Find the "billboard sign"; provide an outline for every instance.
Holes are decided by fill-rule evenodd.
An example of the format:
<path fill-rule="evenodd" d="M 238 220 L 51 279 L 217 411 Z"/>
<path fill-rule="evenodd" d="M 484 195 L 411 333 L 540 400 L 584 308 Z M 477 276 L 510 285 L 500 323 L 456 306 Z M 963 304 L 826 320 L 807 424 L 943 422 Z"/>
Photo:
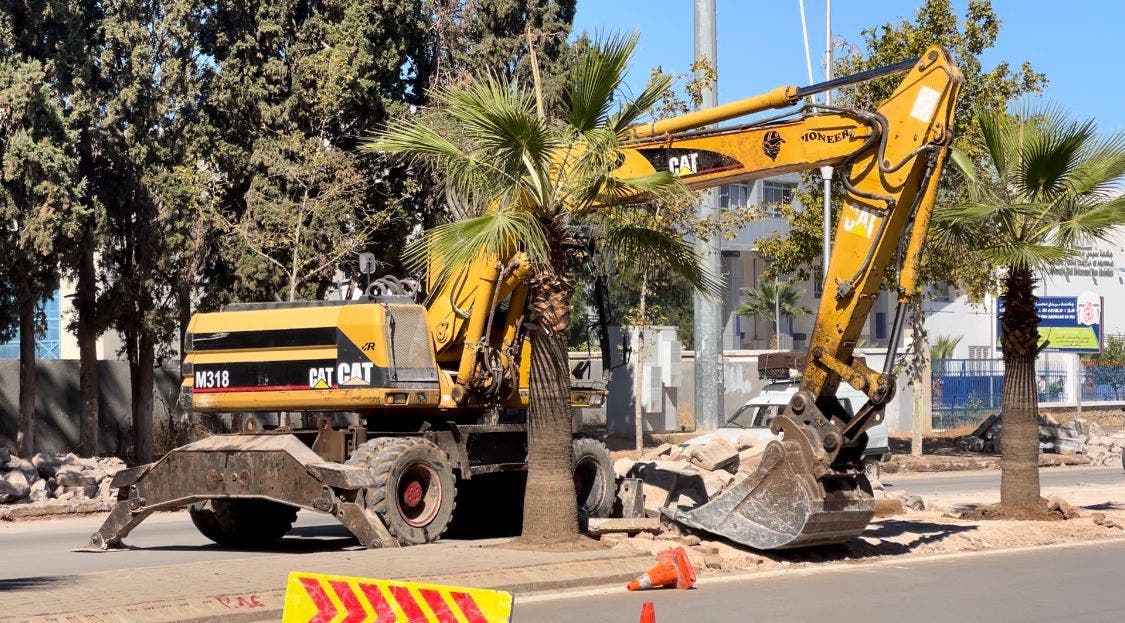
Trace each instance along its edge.
<path fill-rule="evenodd" d="M 1041 296 L 1036 303 L 1036 310 L 1040 320 L 1038 329 L 1040 346 L 1046 341 L 1050 343 L 1044 350 L 1048 352 L 1099 353 L 1102 348 L 1103 299 L 1094 293 L 1086 291 L 1076 297 L 1056 296 Z M 1000 320 L 1005 308 L 1004 298 L 1000 297 L 997 306 L 997 336 L 1001 336 L 1002 328 Z M 996 347 L 1002 349 L 999 337 Z"/>

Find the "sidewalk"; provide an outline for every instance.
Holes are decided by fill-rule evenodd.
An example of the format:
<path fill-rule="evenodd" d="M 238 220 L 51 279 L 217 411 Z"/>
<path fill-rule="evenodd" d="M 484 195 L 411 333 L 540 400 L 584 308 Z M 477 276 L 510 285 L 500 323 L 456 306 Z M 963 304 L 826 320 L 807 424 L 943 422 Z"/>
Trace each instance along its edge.
<path fill-rule="evenodd" d="M 409 580 L 519 592 L 545 591 L 629 581 L 651 566 L 651 557 L 633 550 L 610 549 L 552 553 L 505 548 L 505 539 L 483 543 L 452 543 L 394 549 L 294 554 L 54 577 L 0 581 L 0 622 L 133 623 L 158 623 L 174 621 L 221 622 L 280 620 L 283 603 L 286 575 L 293 570 L 385 579 Z M 86 554 L 93 556 L 130 556 L 128 551 Z"/>

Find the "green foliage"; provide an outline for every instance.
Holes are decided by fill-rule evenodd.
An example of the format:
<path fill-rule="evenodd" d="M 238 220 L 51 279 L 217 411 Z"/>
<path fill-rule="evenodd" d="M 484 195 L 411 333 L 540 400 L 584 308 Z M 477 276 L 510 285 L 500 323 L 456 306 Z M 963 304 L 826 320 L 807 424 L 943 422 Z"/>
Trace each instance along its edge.
<path fill-rule="evenodd" d="M 1085 371 L 1087 382 L 1091 382 L 1096 385 L 1105 385 L 1114 391 L 1113 399 L 1121 399 L 1125 388 L 1125 335 L 1107 335 L 1102 353 L 1082 356 L 1082 361 Z"/>
<path fill-rule="evenodd" d="M 934 222 L 937 239 L 974 249 L 973 257 L 990 268 L 1041 269 L 1075 257 L 1079 246 L 1104 238 L 1117 226 L 1125 223 L 1125 197 L 1119 193 L 1125 174 L 1125 132 L 1099 138 L 1093 121 L 1073 121 L 1057 108 L 1022 108 L 1018 113 L 987 112 L 980 115 L 980 130 L 984 138 L 985 156 L 975 161 L 971 156 L 955 160 L 968 180 L 963 200 L 935 211 Z"/>
<path fill-rule="evenodd" d="M 845 45 L 846 53 L 837 59 L 833 74 L 842 76 L 919 56 L 931 45 L 938 44 L 950 49 L 965 79 L 955 114 L 954 142 L 965 154 L 983 154 L 983 138 L 977 122 L 979 115 L 990 111 L 1005 110 L 1009 103 L 1023 95 L 1040 91 L 1047 79 L 1025 62 L 1016 68 L 1004 60 L 989 69 L 984 66 L 980 58 L 994 47 L 1000 32 L 1001 22 L 989 0 L 970 0 L 962 19 L 958 18 L 949 0 L 928 0 L 916 10 L 913 20 L 904 19 L 896 23 L 889 22 L 863 30 L 859 45 Z M 769 274 L 788 274 L 805 280 L 813 275 L 822 258 L 822 183 L 819 174 L 810 173 L 805 176 L 802 192 L 797 193 L 798 204 L 809 208 L 783 206 L 782 211 L 791 225 L 789 233 L 769 236 L 759 244 L 760 253 L 771 261 Z M 950 240 L 936 241 L 932 228 L 922 257 L 921 284 L 948 284 L 968 293 L 971 299 L 979 300 L 996 286 L 989 266 L 965 259 L 972 257 L 973 248 L 955 245 Z M 864 110 L 872 110 L 891 95 L 902 76 L 889 76 L 840 90 L 833 104 Z M 962 180 L 947 166 L 939 188 L 938 205 L 956 202 Z M 842 194 L 837 183 L 832 209 L 833 231 L 838 223 Z"/>
<path fill-rule="evenodd" d="M 937 337 L 931 345 L 930 350 L 930 354 L 931 360 L 948 359 L 952 356 L 957 346 L 963 338 L 963 336 L 947 336 L 943 335 Z"/>
<path fill-rule="evenodd" d="M 810 309 L 800 305 L 801 291 L 789 284 L 762 279 L 756 288 L 742 289 L 742 295 L 747 298 L 732 312 L 736 315 L 748 316 L 757 319 L 770 320 L 771 324 L 771 333 L 775 331 L 776 323 L 779 319 L 778 310 L 783 317 L 796 317 L 813 313 Z"/>

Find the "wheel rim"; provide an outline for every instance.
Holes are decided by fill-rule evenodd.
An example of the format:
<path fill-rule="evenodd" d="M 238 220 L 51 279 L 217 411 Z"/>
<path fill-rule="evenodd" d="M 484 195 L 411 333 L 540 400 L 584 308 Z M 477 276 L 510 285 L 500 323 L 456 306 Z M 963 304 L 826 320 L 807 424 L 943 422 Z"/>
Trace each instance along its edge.
<path fill-rule="evenodd" d="M 579 508 L 590 512 L 599 507 L 604 495 L 605 484 L 599 477 L 599 466 L 597 460 L 591 457 L 585 457 L 580 459 L 575 467 L 573 477 Z"/>
<path fill-rule="evenodd" d="M 402 472 L 398 480 L 396 503 L 399 514 L 408 525 L 415 527 L 423 527 L 430 523 L 436 516 L 440 507 L 443 493 L 437 472 L 426 462 L 418 461 L 408 465 Z"/>

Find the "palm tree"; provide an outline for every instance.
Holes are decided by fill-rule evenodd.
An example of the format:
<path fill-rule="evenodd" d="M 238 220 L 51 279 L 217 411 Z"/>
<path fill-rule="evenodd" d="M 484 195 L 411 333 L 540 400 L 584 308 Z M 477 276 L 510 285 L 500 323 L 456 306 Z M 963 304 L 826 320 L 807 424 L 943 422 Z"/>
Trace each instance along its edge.
<path fill-rule="evenodd" d="M 798 304 L 802 293 L 788 284 L 783 284 L 776 281 L 762 280 L 756 288 L 742 290 L 743 296 L 748 297 L 733 312 L 737 315 L 748 316 L 757 319 L 769 320 L 771 324 L 771 333 L 769 349 L 778 349 L 779 337 L 776 330 L 778 320 L 777 313 L 787 317 L 796 317 L 812 313 L 810 309 Z"/>
<path fill-rule="evenodd" d="M 943 336 L 936 337 L 930 349 L 931 359 L 936 360 L 951 358 L 954 353 L 957 346 L 963 338 L 963 336 Z"/>
<path fill-rule="evenodd" d="M 954 159 L 967 181 L 963 200 L 935 212 L 935 236 L 951 242 L 969 242 L 980 251 L 979 260 L 1002 269 L 1002 294 L 1006 302 L 1001 318 L 1001 342 L 1005 364 L 1005 380 L 1003 404 L 1001 511 L 1009 514 L 1039 507 L 1037 383 L 1034 366 L 1039 349 L 1038 318 L 1036 314 L 1035 271 L 1074 258 L 1077 247 L 1108 235 L 1114 227 L 1125 224 L 1125 200 L 1117 187 L 1125 171 L 1125 135 L 1117 134 L 1099 139 L 1092 120 L 1078 122 L 1054 108 L 1024 109 L 1017 113 L 983 113 L 979 119 L 987 155 L 983 162 L 973 163 L 964 154 L 954 153 Z"/>
<path fill-rule="evenodd" d="M 638 196 L 653 204 L 692 201 L 692 195 L 669 172 L 618 180 L 610 175 L 618 165 L 626 130 L 657 102 L 669 87 L 668 80 L 656 81 L 631 101 L 615 106 L 637 38 L 616 36 L 605 41 L 581 44 L 566 80 L 557 110 L 547 110 L 537 83 L 532 90 L 488 76 L 439 91 L 432 109 L 396 122 L 367 146 L 372 150 L 404 154 L 430 167 L 445 183 L 446 201 L 467 209 L 471 217 L 434 227 L 407 250 L 407 259 L 416 267 L 441 266 L 447 279 L 484 257 L 507 257 L 521 251 L 530 261 L 528 313 L 531 351 L 528 426 L 528 474 L 524 505 L 523 541 L 533 543 L 552 543 L 575 539 L 578 533 L 577 509 L 571 472 L 572 412 L 569 405 L 567 341 L 574 268 L 589 259 L 578 252 L 580 231 L 593 231 L 602 240 L 601 251 L 616 256 L 617 265 L 666 266 L 697 288 L 717 294 L 721 282 L 703 269 L 689 243 L 658 225 Z"/>

